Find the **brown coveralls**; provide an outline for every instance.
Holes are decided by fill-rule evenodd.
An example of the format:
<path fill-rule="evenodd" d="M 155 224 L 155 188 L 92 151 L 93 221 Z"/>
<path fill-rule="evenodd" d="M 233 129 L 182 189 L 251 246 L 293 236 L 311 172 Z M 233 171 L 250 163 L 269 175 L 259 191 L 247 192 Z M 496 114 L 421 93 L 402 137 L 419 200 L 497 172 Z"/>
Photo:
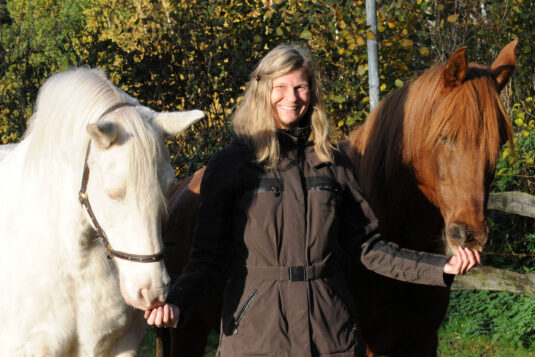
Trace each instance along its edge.
<path fill-rule="evenodd" d="M 180 326 L 187 317 L 192 305 L 219 279 L 228 278 L 224 292 L 221 330 L 220 355 L 224 357 L 259 356 L 356 356 L 358 333 L 353 304 L 342 271 L 342 256 L 358 259 L 369 269 L 386 276 L 410 282 L 446 286 L 443 270 L 447 257 L 403 249 L 394 244 L 381 241 L 377 222 L 356 181 L 348 158 L 338 150 L 334 152 L 334 163 L 319 163 L 312 144 L 305 141 L 308 136 L 308 128 L 298 128 L 292 132 L 278 131 L 282 160 L 275 168 L 268 169 L 254 162 L 255 157 L 250 150 L 236 139 L 226 148 L 217 153 L 209 163 L 202 182 L 198 224 L 192 258 L 171 289 L 168 300 L 180 308 Z"/>

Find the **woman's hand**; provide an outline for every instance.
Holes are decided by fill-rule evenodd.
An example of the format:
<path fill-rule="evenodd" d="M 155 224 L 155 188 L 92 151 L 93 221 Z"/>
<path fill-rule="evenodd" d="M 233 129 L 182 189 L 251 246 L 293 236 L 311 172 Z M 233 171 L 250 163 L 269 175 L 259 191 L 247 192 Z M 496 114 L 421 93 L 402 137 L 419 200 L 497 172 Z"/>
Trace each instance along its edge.
<path fill-rule="evenodd" d="M 162 306 L 155 308 L 152 310 L 146 310 L 144 316 L 147 321 L 147 324 L 152 325 L 159 327 L 176 327 L 179 317 L 179 308 L 175 305 L 166 303 Z"/>
<path fill-rule="evenodd" d="M 451 257 L 447 262 L 444 267 L 444 273 L 456 275 L 462 275 L 474 267 L 480 265 L 481 261 L 480 256 L 478 251 L 469 249 L 469 248 L 458 247 L 457 254 Z"/>

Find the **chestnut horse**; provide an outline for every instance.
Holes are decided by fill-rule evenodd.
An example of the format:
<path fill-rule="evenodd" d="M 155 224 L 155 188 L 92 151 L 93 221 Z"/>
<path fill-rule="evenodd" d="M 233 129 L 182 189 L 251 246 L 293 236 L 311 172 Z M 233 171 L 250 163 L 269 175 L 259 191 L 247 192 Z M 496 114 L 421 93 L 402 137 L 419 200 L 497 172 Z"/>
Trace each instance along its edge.
<path fill-rule="evenodd" d="M 352 160 L 357 178 L 378 218 L 384 239 L 414 250 L 446 254 L 454 251 L 457 245 L 481 250 L 487 241 L 488 230 L 485 213 L 488 194 L 500 148 L 508 140 L 512 142 L 512 128 L 504 109 L 499 94 L 512 75 L 516 62 L 514 41 L 504 48 L 490 68 L 467 63 L 466 48 L 458 49 L 445 64 L 430 69 L 415 80 L 382 100 L 363 125 L 354 130 L 341 146 Z M 436 356 L 439 326 L 446 313 L 449 301 L 449 289 L 399 282 L 368 271 L 353 257 L 348 278 L 356 303 L 359 323 L 367 344 L 367 355 L 414 356 Z M 169 227 L 164 241 L 177 241 L 176 249 L 170 247 L 166 261 L 170 273 L 178 274 L 187 260 L 185 249 L 189 249 L 202 172 L 198 172 L 193 178 L 177 187 L 179 192 L 171 198 Z M 202 356 L 208 332 L 218 327 L 221 290 L 204 300 L 197 313 L 183 329 L 170 329 L 173 356 Z M 170 352 L 168 331 L 161 331 L 167 344 L 166 352 Z"/>

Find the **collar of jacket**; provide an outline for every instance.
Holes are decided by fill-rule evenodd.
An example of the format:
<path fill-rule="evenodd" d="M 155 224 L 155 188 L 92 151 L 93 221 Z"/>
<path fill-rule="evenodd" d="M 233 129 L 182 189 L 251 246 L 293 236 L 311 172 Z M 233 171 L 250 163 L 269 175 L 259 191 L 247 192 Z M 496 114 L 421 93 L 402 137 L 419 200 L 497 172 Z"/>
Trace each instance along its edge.
<path fill-rule="evenodd" d="M 309 126 L 302 127 L 296 127 L 288 129 L 277 129 L 277 137 L 281 146 L 281 149 L 285 148 L 289 150 L 292 150 L 296 148 L 301 149 L 305 147 L 314 144 L 307 139 L 309 139 L 311 130 Z"/>
<path fill-rule="evenodd" d="M 305 126 L 301 127 L 297 127 L 288 129 L 280 129 L 276 132 L 281 146 L 281 152 L 285 150 L 297 152 L 298 150 L 302 150 L 305 154 L 305 158 L 312 167 L 318 167 L 325 164 L 318 159 L 314 149 L 314 142 L 309 141 L 311 130 L 310 126 Z"/>

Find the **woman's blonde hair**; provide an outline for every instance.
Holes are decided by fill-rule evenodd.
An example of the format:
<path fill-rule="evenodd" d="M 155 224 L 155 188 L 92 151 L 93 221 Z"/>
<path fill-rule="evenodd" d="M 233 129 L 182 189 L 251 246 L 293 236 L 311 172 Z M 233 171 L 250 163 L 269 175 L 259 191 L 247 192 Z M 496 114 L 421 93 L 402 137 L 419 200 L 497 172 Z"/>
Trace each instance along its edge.
<path fill-rule="evenodd" d="M 269 52 L 259 63 L 252 73 L 246 90 L 232 118 L 232 124 L 235 134 L 252 148 L 256 155 L 257 161 L 271 167 L 278 163 L 280 156 L 280 149 L 277 137 L 277 130 L 271 103 L 271 94 L 273 80 L 294 70 L 301 69 L 307 74 L 310 94 L 310 103 L 309 108 L 302 120 L 308 121 L 311 129 L 309 140 L 314 142 L 315 152 L 321 162 L 332 162 L 333 158 L 329 138 L 329 129 L 322 92 L 320 75 L 316 64 L 306 49 L 292 45 L 279 45 Z"/>

